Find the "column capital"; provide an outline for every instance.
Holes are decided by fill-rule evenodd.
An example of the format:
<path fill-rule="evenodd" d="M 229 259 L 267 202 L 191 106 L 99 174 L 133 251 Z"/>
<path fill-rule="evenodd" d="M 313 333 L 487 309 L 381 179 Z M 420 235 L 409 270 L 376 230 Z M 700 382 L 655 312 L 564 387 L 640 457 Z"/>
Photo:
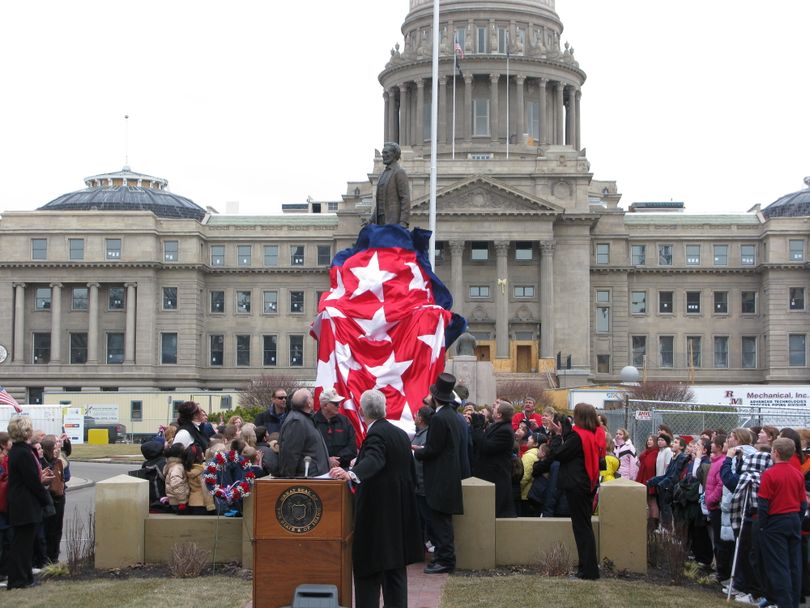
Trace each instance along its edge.
<path fill-rule="evenodd" d="M 494 241 L 494 245 L 496 252 L 497 257 L 503 257 L 507 256 L 509 251 L 510 241 Z"/>
<path fill-rule="evenodd" d="M 471 74 L 466 74 L 465 73 L 464 78 L 465 85 L 469 86 L 472 84 L 473 80 L 473 75 Z"/>
<path fill-rule="evenodd" d="M 398 90 L 399 88 L 400 93 L 405 92 L 406 92 L 408 88 L 408 84 L 407 81 L 397 85 Z"/>
<path fill-rule="evenodd" d="M 62 288 L 63 286 L 64 285 L 60 282 L 54 282 L 50 283 L 50 285 L 51 288 Z"/>
<path fill-rule="evenodd" d="M 553 257 L 556 245 L 556 241 L 552 240 L 546 240 L 540 241 L 541 251 L 543 256 Z"/>
<path fill-rule="evenodd" d="M 560 92 L 564 91 L 564 89 L 566 85 L 567 84 L 562 81 L 555 81 L 555 87 L 558 92 Z"/>
<path fill-rule="evenodd" d="M 100 283 L 98 282 L 89 282 L 88 281 L 87 286 L 91 288 L 96 288 L 100 287 Z"/>
<path fill-rule="evenodd" d="M 519 85 L 526 81 L 527 76 L 524 74 L 516 74 L 515 76 L 517 84 Z"/>
<path fill-rule="evenodd" d="M 548 84 L 549 79 L 544 77 L 540 77 L 537 79 L 540 85 L 540 86 L 544 86 Z"/>
<path fill-rule="evenodd" d="M 489 75 L 491 83 L 496 84 L 498 83 L 500 78 L 500 74 L 490 73 L 490 75 Z"/>
<path fill-rule="evenodd" d="M 396 89 L 399 87 L 396 85 L 389 87 L 387 90 L 389 96 L 392 97 L 396 94 Z"/>
<path fill-rule="evenodd" d="M 127 288 L 136 288 L 138 285 L 138 283 L 136 282 L 128 282 L 123 285 Z"/>
<path fill-rule="evenodd" d="M 11 285 L 13 285 L 13 287 L 18 288 L 16 287 L 24 288 L 26 287 L 26 283 L 20 282 L 15 282 Z"/>
<path fill-rule="evenodd" d="M 582 96 L 582 92 L 581 89 L 577 88 L 576 90 L 575 88 L 575 96 L 577 100 L 580 100 Z"/>
<path fill-rule="evenodd" d="M 417 78 L 415 81 L 417 88 L 422 89 L 424 88 L 425 84 L 425 79 L 423 78 Z"/>
<path fill-rule="evenodd" d="M 390 96 L 389 93 L 389 91 L 387 89 L 383 91 L 382 95 L 383 99 L 387 102 Z"/>
<path fill-rule="evenodd" d="M 438 79 L 438 83 L 440 87 L 446 87 L 447 85 L 447 76 L 446 74 L 444 75 L 439 75 Z"/>
<path fill-rule="evenodd" d="M 465 245 L 465 241 L 461 240 L 450 240 L 449 245 L 450 249 L 453 256 L 462 255 L 464 250 Z"/>

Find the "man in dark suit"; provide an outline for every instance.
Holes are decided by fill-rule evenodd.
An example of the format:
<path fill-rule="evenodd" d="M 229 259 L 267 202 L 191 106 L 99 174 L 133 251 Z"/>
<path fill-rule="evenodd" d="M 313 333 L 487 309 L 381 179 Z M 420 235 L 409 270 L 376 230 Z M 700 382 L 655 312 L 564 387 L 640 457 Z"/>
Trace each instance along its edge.
<path fill-rule="evenodd" d="M 336 479 L 351 480 L 356 489 L 354 534 L 352 550 L 355 591 L 355 608 L 378 608 L 381 588 L 385 607 L 408 608 L 406 565 L 423 560 L 422 538 L 417 509 L 415 490 L 415 470 L 408 435 L 385 419 L 385 397 L 379 390 L 368 390 L 361 395 L 360 403 L 364 417 L 369 427 L 354 466 L 348 471 L 338 466 L 330 470 L 330 476 Z"/>
<path fill-rule="evenodd" d="M 398 143 L 386 142 L 382 151 L 383 162 L 386 167 L 379 179 L 376 192 L 376 205 L 371 214 L 370 223 L 381 225 L 386 224 L 399 224 L 407 229 L 409 223 L 410 209 L 410 198 L 408 177 L 405 171 L 397 162 L 402 154 Z"/>
<path fill-rule="evenodd" d="M 430 388 L 433 405 L 437 410 L 431 420 L 425 446 L 415 450 L 414 456 L 423 462 L 425 495 L 430 514 L 428 525 L 428 534 L 435 546 L 435 561 L 425 568 L 425 574 L 453 572 L 456 563 L 452 514 L 463 514 L 463 504 L 459 447 L 461 439 L 453 405 L 455 398 L 453 391 L 456 380 L 451 374 L 443 373 Z"/>
<path fill-rule="evenodd" d="M 477 458 L 474 466 L 473 473 L 476 477 L 495 484 L 495 515 L 500 518 L 516 516 L 512 491 L 512 463 L 515 435 L 511 424 L 514 411 L 513 405 L 507 401 L 499 400 L 494 411 L 494 422 L 485 428 L 478 428 L 473 431 L 473 440 L 476 447 Z"/>

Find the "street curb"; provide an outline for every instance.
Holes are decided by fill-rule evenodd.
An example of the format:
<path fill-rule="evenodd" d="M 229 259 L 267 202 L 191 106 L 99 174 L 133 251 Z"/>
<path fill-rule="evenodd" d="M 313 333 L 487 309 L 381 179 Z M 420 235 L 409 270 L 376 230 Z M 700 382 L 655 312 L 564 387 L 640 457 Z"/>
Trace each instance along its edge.
<path fill-rule="evenodd" d="M 68 482 L 64 491 L 69 492 L 88 488 L 94 486 L 96 482 L 88 479 L 75 477 L 70 481 Z"/>

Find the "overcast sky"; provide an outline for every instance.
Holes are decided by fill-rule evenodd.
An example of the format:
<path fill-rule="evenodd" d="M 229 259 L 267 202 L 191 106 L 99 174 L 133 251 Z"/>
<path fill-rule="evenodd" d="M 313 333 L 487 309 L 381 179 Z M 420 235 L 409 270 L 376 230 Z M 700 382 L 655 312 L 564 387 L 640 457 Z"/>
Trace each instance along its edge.
<path fill-rule="evenodd" d="M 350 180 L 364 180 L 382 140 L 382 89 L 377 81 L 408 10 L 408 0 L 249 0 L 227 3 L 198 0 L 83 1 L 0 2 L 0 177 L 0 210 L 31 210 L 66 192 L 82 189 L 85 176 L 121 169 L 125 161 L 124 114 L 129 114 L 129 164 L 133 170 L 168 179 L 172 191 L 224 212 L 226 201 L 239 201 L 241 213 L 276 213 L 282 203 L 303 202 L 308 195 L 320 200 L 337 200 Z M 623 207 L 637 200 L 683 200 L 691 212 L 743 212 L 756 203 L 767 205 L 781 195 L 801 189 L 803 176 L 810 174 L 807 150 L 810 138 L 807 32 L 810 21 L 810 1 L 686 0 L 675 2 L 641 0 L 557 0 L 557 11 L 565 26 L 562 40 L 570 42 L 587 77 L 582 97 L 582 138 L 595 178 L 617 180 Z"/>

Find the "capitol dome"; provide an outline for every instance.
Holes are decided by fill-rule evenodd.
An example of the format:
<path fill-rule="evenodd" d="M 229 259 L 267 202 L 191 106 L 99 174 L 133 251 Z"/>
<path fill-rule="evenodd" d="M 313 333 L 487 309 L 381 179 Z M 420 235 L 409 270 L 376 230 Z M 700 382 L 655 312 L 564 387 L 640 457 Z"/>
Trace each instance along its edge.
<path fill-rule="evenodd" d="M 86 189 L 62 195 L 38 209 L 48 211 L 82 210 L 89 211 L 152 211 L 157 217 L 202 220 L 206 211 L 189 199 L 172 193 L 168 191 L 168 180 L 134 172 L 128 166 L 124 166 L 121 171 L 93 176 L 85 178 Z"/>
<path fill-rule="evenodd" d="M 807 187 L 802 190 L 782 196 L 763 210 L 762 213 L 766 218 L 781 217 L 799 217 L 810 216 L 810 177 L 805 177 L 804 182 Z"/>

